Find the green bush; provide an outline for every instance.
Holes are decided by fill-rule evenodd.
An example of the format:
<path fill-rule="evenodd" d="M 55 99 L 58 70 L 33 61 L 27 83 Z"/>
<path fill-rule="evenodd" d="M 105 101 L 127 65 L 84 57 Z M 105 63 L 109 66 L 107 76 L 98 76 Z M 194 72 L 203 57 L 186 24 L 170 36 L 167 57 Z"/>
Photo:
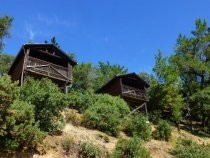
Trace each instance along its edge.
<path fill-rule="evenodd" d="M 209 158 L 210 156 L 210 146 L 200 145 L 199 145 L 194 142 L 190 140 L 179 140 L 177 143 L 176 147 L 174 148 L 173 153 L 176 158 Z"/>
<path fill-rule="evenodd" d="M 137 114 L 131 115 L 128 117 L 127 117 L 125 121 L 124 121 L 122 126 L 124 126 L 123 129 L 124 127 L 123 131 L 128 135 L 131 136 L 135 136 L 135 135 L 140 137 L 140 138 L 144 140 L 148 140 L 150 138 L 151 134 L 151 128 L 147 118 L 141 114 L 139 113 Z"/>
<path fill-rule="evenodd" d="M 95 158 L 100 157 L 101 153 L 100 149 L 98 147 L 91 143 L 85 142 L 84 142 L 80 144 L 79 147 L 79 157 L 82 158 Z"/>
<path fill-rule="evenodd" d="M 4 120 L 5 123 L 3 127 L 4 127 L 4 134 L 0 136 L 0 145 L 4 148 L 12 150 L 19 148 L 27 147 L 28 148 L 35 148 L 37 144 L 41 142 L 44 138 L 45 137 L 45 133 L 41 131 L 40 130 L 37 123 L 35 122 L 33 110 L 34 106 L 28 103 L 23 101 L 15 100 L 10 106 L 7 111 L 7 113 L 4 113 L 6 116 Z"/>
<path fill-rule="evenodd" d="M 115 149 L 112 154 L 111 157 L 112 158 L 151 158 L 149 151 L 145 148 L 142 140 L 136 137 L 134 137 L 129 140 L 120 138 L 117 143 Z"/>
<path fill-rule="evenodd" d="M 22 101 L 19 100 L 20 96 L 20 87 L 18 87 L 18 83 L 17 82 L 13 83 L 10 78 L 10 77 L 6 75 L 7 76 L 0 77 L 0 147 L 12 150 L 14 149 L 26 147 L 29 148 L 35 148 L 36 145 L 42 141 L 46 134 L 41 131 L 40 131 L 38 123 L 35 121 L 34 110 L 34 106 L 28 102 Z"/>
<path fill-rule="evenodd" d="M 85 111 L 83 120 L 86 127 L 100 130 L 110 135 L 116 136 L 118 134 L 119 130 L 119 126 L 121 121 L 129 111 L 129 108 L 125 102 L 121 99 L 120 98 L 111 96 L 107 94 L 101 94 L 99 95 L 95 95 L 96 99 L 96 103 L 95 101 L 92 106 L 88 107 L 89 108 Z"/>
<path fill-rule="evenodd" d="M 75 109 L 79 111 L 81 113 L 85 112 L 85 111 L 88 107 L 93 105 L 96 100 L 95 94 L 94 93 L 90 91 L 86 91 L 83 93 L 79 91 L 71 91 L 71 92 L 67 94 L 68 107 L 71 108 Z"/>
<path fill-rule="evenodd" d="M 159 121 L 161 121 L 162 116 L 161 115 L 161 111 L 155 110 L 156 111 L 151 111 L 153 112 L 149 113 L 149 121 L 151 121 L 154 125 L 155 123 L 155 125 L 159 123 Z"/>
<path fill-rule="evenodd" d="M 2 116 L 2 114 L 7 108 L 14 100 L 19 98 L 20 90 L 19 86 L 18 88 L 18 83 L 16 82 L 13 83 L 8 75 L 7 75 L 0 77 L 0 111 L 1 115 L 0 116 L 0 121 Z"/>
<path fill-rule="evenodd" d="M 39 122 L 41 130 L 52 133 L 57 132 L 61 130 L 64 123 L 62 117 L 61 112 L 67 105 L 67 100 L 64 94 L 60 92 L 59 88 L 54 84 L 51 80 L 44 78 L 40 80 L 35 80 L 31 78 L 28 78 L 23 86 L 22 85 L 21 92 L 21 99 L 30 102 L 34 105 L 35 105 L 34 112 L 35 110 L 35 120 Z"/>
<path fill-rule="evenodd" d="M 160 120 L 156 129 L 153 134 L 153 135 L 155 139 L 168 141 L 170 139 L 171 135 L 172 129 L 170 125 L 167 121 L 163 120 L 161 120 L 161 122 Z"/>

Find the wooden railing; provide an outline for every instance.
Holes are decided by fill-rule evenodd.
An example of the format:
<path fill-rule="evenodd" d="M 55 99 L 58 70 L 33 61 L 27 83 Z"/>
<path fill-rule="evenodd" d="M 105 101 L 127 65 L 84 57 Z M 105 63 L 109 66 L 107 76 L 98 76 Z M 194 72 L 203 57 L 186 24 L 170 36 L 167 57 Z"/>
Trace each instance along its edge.
<path fill-rule="evenodd" d="M 28 70 L 31 71 L 42 74 L 43 75 L 44 75 L 58 79 L 64 80 L 68 81 L 72 79 L 72 75 L 71 74 L 73 73 L 69 72 L 68 68 L 63 67 L 52 63 L 35 58 L 31 57 L 29 57 L 27 61 L 27 65 L 26 65 Z"/>
<path fill-rule="evenodd" d="M 124 85 L 122 85 L 122 95 L 127 97 L 134 98 L 139 100 L 148 101 L 148 97 L 146 93 L 146 91 L 135 88 L 130 86 Z"/>

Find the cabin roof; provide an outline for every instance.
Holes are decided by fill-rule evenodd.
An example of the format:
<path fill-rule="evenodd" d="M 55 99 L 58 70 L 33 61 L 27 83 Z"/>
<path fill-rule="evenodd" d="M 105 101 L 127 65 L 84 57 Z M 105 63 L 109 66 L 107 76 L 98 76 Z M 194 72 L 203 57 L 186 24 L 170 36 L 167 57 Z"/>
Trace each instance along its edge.
<path fill-rule="evenodd" d="M 26 48 L 50 48 L 54 49 L 64 58 L 70 63 L 71 63 L 72 66 L 74 66 L 78 63 L 77 62 L 68 56 L 63 50 L 59 48 L 55 45 L 50 43 L 25 43 L 27 44 L 23 44 L 17 55 L 10 68 L 8 73 L 10 74 L 10 73 L 13 69 L 16 64 L 21 56 L 24 52 L 23 50 Z"/>
<path fill-rule="evenodd" d="M 138 81 L 136 82 L 139 82 L 145 86 L 147 89 L 149 86 L 149 84 L 141 78 L 135 73 L 133 72 L 134 73 L 122 74 L 116 75 L 115 77 L 110 80 L 99 89 L 95 92 L 99 92 L 104 91 L 102 90 L 111 84 L 111 83 L 121 78 L 132 78 L 130 79 L 134 78 Z"/>

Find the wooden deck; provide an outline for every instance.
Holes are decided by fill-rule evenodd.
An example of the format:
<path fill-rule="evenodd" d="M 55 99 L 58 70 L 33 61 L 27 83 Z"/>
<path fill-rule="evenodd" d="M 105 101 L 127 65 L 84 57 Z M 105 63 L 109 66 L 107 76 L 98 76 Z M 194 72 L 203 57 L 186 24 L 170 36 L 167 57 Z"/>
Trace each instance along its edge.
<path fill-rule="evenodd" d="M 32 73 L 36 73 L 42 75 L 52 78 L 60 80 L 67 81 L 67 82 L 72 80 L 72 75 L 68 69 L 64 67 L 41 60 L 36 58 L 30 57 L 29 57 L 27 61 L 26 68 L 26 70 L 32 72 Z"/>
<path fill-rule="evenodd" d="M 122 96 L 123 96 L 136 99 L 139 100 L 148 101 L 149 99 L 146 93 L 146 91 L 142 90 L 132 87 L 126 85 L 122 85 Z"/>

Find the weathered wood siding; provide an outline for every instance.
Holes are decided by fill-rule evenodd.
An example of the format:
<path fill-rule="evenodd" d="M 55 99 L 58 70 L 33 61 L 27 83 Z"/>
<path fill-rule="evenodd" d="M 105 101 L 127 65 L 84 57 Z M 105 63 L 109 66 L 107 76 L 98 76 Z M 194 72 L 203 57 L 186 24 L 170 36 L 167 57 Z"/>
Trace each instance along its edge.
<path fill-rule="evenodd" d="M 103 93 L 107 93 L 114 96 L 120 96 L 121 94 L 121 89 L 120 80 L 118 80 L 120 79 L 116 80 L 110 83 L 108 86 L 104 87 L 102 94 Z"/>
<path fill-rule="evenodd" d="M 23 67 L 24 61 L 24 56 L 25 58 L 24 52 L 20 57 L 18 62 L 14 68 L 11 74 L 10 74 L 13 81 L 15 81 L 20 80 Z"/>

